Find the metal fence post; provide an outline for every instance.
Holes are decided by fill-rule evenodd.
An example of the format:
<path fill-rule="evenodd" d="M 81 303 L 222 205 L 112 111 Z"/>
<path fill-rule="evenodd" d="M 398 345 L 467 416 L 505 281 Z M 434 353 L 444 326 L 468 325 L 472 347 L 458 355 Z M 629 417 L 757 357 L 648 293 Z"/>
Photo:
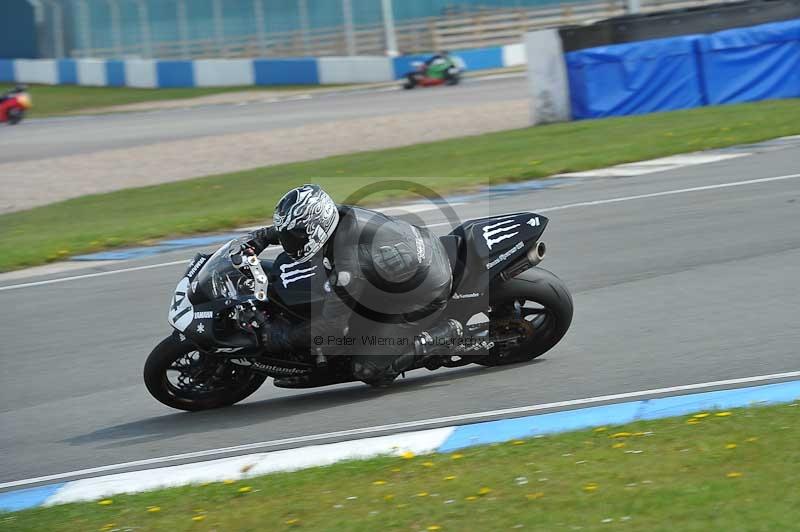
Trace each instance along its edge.
<path fill-rule="evenodd" d="M 357 55 L 357 49 L 355 32 L 352 7 L 352 0 L 342 0 L 342 10 L 344 25 L 346 48 L 347 56 L 353 56 Z"/>
<path fill-rule="evenodd" d="M 222 0 L 212 0 L 213 22 L 215 41 L 218 48 L 218 54 L 225 55 L 224 31 L 223 22 L 223 11 Z"/>
<path fill-rule="evenodd" d="M 393 57 L 399 55 L 397 44 L 396 34 L 394 22 L 393 9 L 392 0 L 382 0 L 382 11 L 386 44 L 386 55 Z"/>
<path fill-rule="evenodd" d="M 310 52 L 309 34 L 309 17 L 307 0 L 299 0 L 298 5 L 300 24 L 301 37 L 304 53 L 307 54 Z"/>
<path fill-rule="evenodd" d="M 177 0 L 177 23 L 180 42 L 181 55 L 185 59 L 189 57 L 188 44 L 188 33 L 187 12 L 185 0 Z"/>
<path fill-rule="evenodd" d="M 638 14 L 641 10 L 641 0 L 626 0 L 626 6 L 628 14 Z"/>
<path fill-rule="evenodd" d="M 148 58 L 152 58 L 153 54 L 151 29 L 150 28 L 149 14 L 147 0 L 137 0 L 138 12 L 143 55 Z"/>
<path fill-rule="evenodd" d="M 61 58 L 65 57 L 65 39 L 64 24 L 63 9 L 60 3 L 56 0 L 52 0 L 49 4 L 51 8 L 52 17 L 51 21 L 52 31 L 53 50 L 55 58 Z"/>
<path fill-rule="evenodd" d="M 121 18 L 119 7 L 117 0 L 107 0 L 107 5 L 108 3 L 111 19 L 111 23 L 112 39 L 116 58 L 120 58 L 122 54 L 122 41 Z"/>
<path fill-rule="evenodd" d="M 254 18 L 256 26 L 257 39 L 260 53 L 267 55 L 267 47 L 265 29 L 265 24 L 263 4 L 263 0 L 253 0 Z"/>
<path fill-rule="evenodd" d="M 78 20 L 79 28 L 79 33 L 80 33 L 83 46 L 83 57 L 91 57 L 93 52 L 92 48 L 91 27 L 91 17 L 89 8 L 86 0 L 80 0 L 78 5 L 81 12 L 81 15 Z"/>

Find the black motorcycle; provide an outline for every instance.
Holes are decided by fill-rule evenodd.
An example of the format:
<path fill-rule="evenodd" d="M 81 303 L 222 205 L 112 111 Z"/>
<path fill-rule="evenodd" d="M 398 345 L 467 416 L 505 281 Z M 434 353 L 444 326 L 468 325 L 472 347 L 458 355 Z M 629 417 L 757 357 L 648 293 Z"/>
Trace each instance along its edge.
<path fill-rule="evenodd" d="M 297 323 L 310 319 L 310 309 L 331 291 L 322 262 L 294 263 L 283 253 L 273 261 L 248 256 L 244 273 L 232 265 L 231 254 L 239 244 L 235 239 L 219 248 L 213 255 L 196 254 L 175 290 L 169 309 L 169 321 L 175 331 L 151 351 L 144 368 L 144 381 L 151 395 L 164 404 L 177 409 L 196 411 L 232 405 L 253 394 L 269 378 L 325 374 L 326 382 L 353 382 L 350 356 L 334 356 L 321 361 L 317 350 L 279 354 L 266 353 L 261 345 L 261 332 L 277 319 Z M 451 297 L 442 319 L 453 318 L 466 325 L 464 337 L 422 359 L 413 369 L 426 368 L 430 370 L 474 364 L 494 366 L 532 361 L 556 345 L 567 332 L 573 316 L 572 296 L 562 281 L 549 271 L 536 267 L 545 255 L 545 244 L 540 239 L 549 219 L 533 213 L 521 213 L 468 221 L 440 239 L 448 253 L 454 277 Z"/>

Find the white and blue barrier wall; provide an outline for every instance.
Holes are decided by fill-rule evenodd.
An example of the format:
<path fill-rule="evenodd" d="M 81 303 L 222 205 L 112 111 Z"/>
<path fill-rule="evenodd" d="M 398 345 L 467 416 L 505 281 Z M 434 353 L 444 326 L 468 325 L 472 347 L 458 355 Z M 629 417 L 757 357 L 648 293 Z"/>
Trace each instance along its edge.
<path fill-rule="evenodd" d="M 271 85 L 311 85 L 386 82 L 400 78 L 412 69 L 411 62 L 429 56 L 405 56 L 394 58 L 375 56 L 269 59 L 145 60 L 141 59 L 109 60 L 78 59 L 38 60 L 0 60 L 0 82 L 15 83 L 68 84 L 92 86 L 121 86 L 153 88 Z M 456 52 L 466 64 L 468 70 L 494 69 L 525 64 L 525 52 L 522 44 Z"/>

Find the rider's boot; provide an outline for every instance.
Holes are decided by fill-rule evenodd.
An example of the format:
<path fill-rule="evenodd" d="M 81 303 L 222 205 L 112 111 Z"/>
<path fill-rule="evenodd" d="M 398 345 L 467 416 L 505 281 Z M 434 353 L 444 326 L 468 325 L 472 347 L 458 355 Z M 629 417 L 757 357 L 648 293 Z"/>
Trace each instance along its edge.
<path fill-rule="evenodd" d="M 456 345 L 455 339 L 463 337 L 464 331 L 463 325 L 455 319 L 449 319 L 421 333 L 415 338 L 413 350 L 403 354 L 394 359 L 387 373 L 394 376 L 392 380 L 398 375 L 419 365 L 418 364 L 426 359 L 436 355 L 445 354 Z"/>

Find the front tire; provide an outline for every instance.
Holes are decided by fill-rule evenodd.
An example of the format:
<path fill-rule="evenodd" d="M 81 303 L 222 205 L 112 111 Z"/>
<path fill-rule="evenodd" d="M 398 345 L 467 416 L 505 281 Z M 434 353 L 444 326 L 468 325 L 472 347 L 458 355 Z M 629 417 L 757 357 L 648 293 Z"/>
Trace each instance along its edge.
<path fill-rule="evenodd" d="M 531 268 L 514 278 L 491 290 L 490 295 L 493 311 L 491 317 L 492 323 L 507 323 L 510 328 L 515 328 L 514 311 L 515 302 L 520 304 L 522 317 L 529 325 L 517 322 L 518 329 L 528 331 L 527 337 L 515 348 L 507 351 L 492 350 L 488 360 L 479 363 L 486 366 L 497 366 L 531 361 L 553 348 L 563 337 L 569 329 L 573 316 L 574 308 L 571 294 L 561 279 L 549 271 L 539 268 Z"/>
<path fill-rule="evenodd" d="M 10 125 L 15 125 L 21 122 L 24 117 L 24 110 L 17 108 L 10 108 L 7 113 L 7 120 Z"/>
<path fill-rule="evenodd" d="M 158 344 L 148 357 L 143 372 L 145 385 L 153 397 L 166 406 L 187 411 L 199 411 L 229 406 L 245 399 L 257 390 L 267 377 L 254 372 L 247 367 L 234 364 L 227 360 L 199 351 L 196 346 L 187 341 L 181 341 L 177 335 L 171 335 Z"/>

